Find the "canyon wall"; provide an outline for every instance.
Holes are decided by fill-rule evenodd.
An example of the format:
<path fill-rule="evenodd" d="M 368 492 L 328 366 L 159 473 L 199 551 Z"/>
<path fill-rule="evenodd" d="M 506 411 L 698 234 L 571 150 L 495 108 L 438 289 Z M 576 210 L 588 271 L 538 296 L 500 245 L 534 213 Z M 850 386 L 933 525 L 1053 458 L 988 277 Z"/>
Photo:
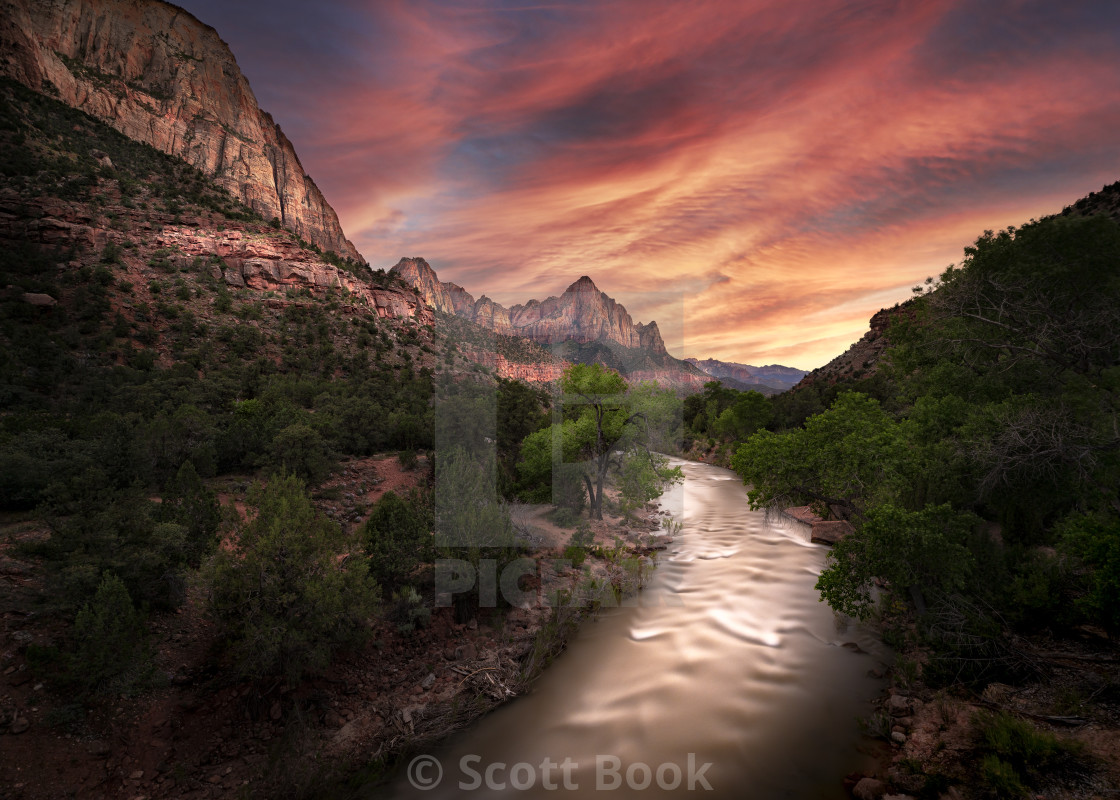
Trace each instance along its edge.
<path fill-rule="evenodd" d="M 104 121 L 122 133 L 190 163 L 268 220 L 278 218 L 283 226 L 319 247 L 362 262 L 363 258 L 344 235 L 336 214 L 303 168 L 292 145 L 269 114 L 261 110 L 230 49 L 216 31 L 183 10 L 159 0 L 0 0 L 0 73 Z"/>

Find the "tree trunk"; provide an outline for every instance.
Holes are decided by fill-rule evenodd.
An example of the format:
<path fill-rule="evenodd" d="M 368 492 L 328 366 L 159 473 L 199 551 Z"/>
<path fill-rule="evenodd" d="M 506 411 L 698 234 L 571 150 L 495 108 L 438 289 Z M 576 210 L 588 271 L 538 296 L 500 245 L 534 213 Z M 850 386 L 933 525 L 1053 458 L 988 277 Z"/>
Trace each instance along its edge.
<path fill-rule="evenodd" d="M 583 477 L 589 496 L 589 518 L 594 519 L 602 519 L 601 508 L 601 504 L 597 504 L 594 488 L 588 475 L 584 472 Z"/>

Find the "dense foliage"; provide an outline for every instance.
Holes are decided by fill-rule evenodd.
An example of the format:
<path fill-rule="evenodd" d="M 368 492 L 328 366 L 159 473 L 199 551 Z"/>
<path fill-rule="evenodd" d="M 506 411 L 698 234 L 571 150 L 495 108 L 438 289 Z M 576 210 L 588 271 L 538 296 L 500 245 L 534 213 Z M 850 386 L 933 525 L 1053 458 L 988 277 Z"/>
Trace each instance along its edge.
<path fill-rule="evenodd" d="M 596 364 L 575 364 L 566 369 L 562 379 L 561 420 L 525 438 L 521 448 L 520 473 L 532 496 L 551 500 L 557 504 L 581 507 L 580 490 L 585 489 L 591 518 L 602 519 L 604 491 L 609 470 L 613 468 L 621 473 L 620 493 L 625 512 L 659 496 L 664 483 L 680 480 L 680 468 L 669 468 L 666 460 L 651 449 L 672 439 L 680 424 L 672 426 L 678 405 L 671 393 L 646 387 L 631 390 L 619 374 Z"/>
<path fill-rule="evenodd" d="M 835 548 L 817 587 L 835 608 L 864 617 L 875 609 L 873 584 L 882 582 L 886 596 L 929 614 L 929 641 L 960 655 L 961 628 L 951 633 L 936 621 L 952 617 L 975 635 L 1004 625 L 1033 626 L 1092 622 L 1113 633 L 1120 631 L 1120 491 L 1120 225 L 1108 217 L 1065 216 L 982 237 L 919 298 L 913 318 L 901 317 L 890 332 L 889 362 L 874 394 L 847 391 L 791 430 L 755 433 L 739 447 L 732 464 L 749 485 L 754 506 L 809 504 L 826 517 L 851 520 L 856 531 Z"/>
<path fill-rule="evenodd" d="M 238 671 L 247 677 L 263 678 L 277 673 L 295 681 L 306 672 L 324 670 L 336 648 L 359 643 L 369 636 L 368 620 L 376 606 L 376 586 L 368 580 L 368 564 L 359 545 L 345 536 L 338 525 L 315 511 L 298 477 L 280 474 L 252 490 L 249 497 L 256 515 L 239 529 L 236 548 L 219 549 L 207 567 L 211 613 L 218 624 L 221 637 L 231 653 Z"/>

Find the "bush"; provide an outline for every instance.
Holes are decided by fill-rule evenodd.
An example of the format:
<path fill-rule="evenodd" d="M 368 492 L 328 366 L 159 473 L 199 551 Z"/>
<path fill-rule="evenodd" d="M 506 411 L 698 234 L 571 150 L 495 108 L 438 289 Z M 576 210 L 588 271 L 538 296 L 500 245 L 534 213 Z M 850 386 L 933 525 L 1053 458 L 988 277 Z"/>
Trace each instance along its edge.
<path fill-rule="evenodd" d="M 394 592 L 392 596 L 393 606 L 389 617 L 396 625 L 399 633 L 410 633 L 417 629 L 427 628 L 430 623 L 431 615 L 431 608 L 425 606 L 419 593 L 412 587 L 408 586 Z"/>
<path fill-rule="evenodd" d="M 272 466 L 293 473 L 310 485 L 318 484 L 330 474 L 334 465 L 334 461 L 326 444 L 318 432 L 303 423 L 296 423 L 285 428 L 278 433 L 273 440 L 270 454 Z"/>
<path fill-rule="evenodd" d="M 362 531 L 370 563 L 369 573 L 386 592 L 392 591 L 406 582 L 419 565 L 432 558 L 431 518 L 419 496 L 414 494 L 406 500 L 389 490 L 376 503 Z"/>
<path fill-rule="evenodd" d="M 149 683 L 154 670 L 151 653 L 147 646 L 144 615 L 134 607 L 124 583 L 112 573 L 105 573 L 91 603 L 84 606 L 77 616 L 72 633 L 73 642 L 68 665 L 68 682 L 75 684 L 83 697 L 110 694 L 129 694 Z"/>
<path fill-rule="evenodd" d="M 368 620 L 377 607 L 375 589 L 368 580 L 368 566 L 360 545 L 348 540 L 338 525 L 315 512 L 302 482 L 293 475 L 278 475 L 265 486 L 255 484 L 248 498 L 258 513 L 241 529 L 236 550 L 219 550 L 207 566 L 205 577 L 210 597 L 209 610 L 219 627 L 219 634 L 243 676 L 259 679 L 279 674 L 294 682 L 306 673 L 325 670 L 338 647 L 360 643 L 369 636 Z"/>
<path fill-rule="evenodd" d="M 587 521 L 581 521 L 575 533 L 571 536 L 568 544 L 563 553 L 563 558 L 571 562 L 572 566 L 578 569 L 586 559 L 588 547 L 593 543 L 594 536 Z"/>
<path fill-rule="evenodd" d="M 1005 712 L 995 714 L 981 713 L 973 721 L 980 748 L 985 754 L 981 766 L 981 776 L 990 795 L 1001 798 L 1027 797 L 1026 787 L 1037 788 L 1042 781 L 1053 779 L 1076 764 L 1081 757 L 1084 749 L 1080 742 L 1061 739 Z"/>

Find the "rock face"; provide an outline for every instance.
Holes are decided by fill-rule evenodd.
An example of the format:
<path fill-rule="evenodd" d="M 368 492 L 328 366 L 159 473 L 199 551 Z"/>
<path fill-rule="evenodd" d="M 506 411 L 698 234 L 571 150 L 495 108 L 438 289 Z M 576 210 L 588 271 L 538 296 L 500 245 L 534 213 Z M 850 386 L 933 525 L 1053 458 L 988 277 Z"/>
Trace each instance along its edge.
<path fill-rule="evenodd" d="M 282 234 L 260 226 L 228 222 L 224 230 L 216 230 L 190 218 L 175 226 L 168 214 L 154 223 L 144 217 L 147 212 L 116 206 L 112 212 L 143 240 L 145 258 L 159 248 L 176 267 L 185 267 L 199 257 L 205 261 L 213 255 L 223 260 L 225 267 L 211 266 L 212 276 L 232 287 L 264 291 L 296 287 L 318 292 L 334 290 L 345 298 L 348 313 L 372 313 L 379 317 L 411 320 L 420 325 L 434 324 L 434 312 L 411 291 L 397 288 L 383 288 L 335 267 Z M 93 225 L 87 207 L 53 198 L 24 199 L 0 191 L 0 248 L 27 242 L 54 248 L 73 248 L 94 253 L 111 241 L 119 243 L 125 235 Z M 23 299 L 32 305 L 52 306 L 56 299 L 44 294 L 26 294 Z M 268 302 L 283 305 L 286 301 L 272 300 Z"/>
<path fill-rule="evenodd" d="M 868 331 L 842 354 L 825 365 L 814 370 L 803 377 L 796 387 L 818 383 L 830 385 L 840 380 L 867 377 L 876 372 L 879 360 L 889 343 L 887 335 L 888 328 L 897 319 L 913 318 L 916 311 L 913 298 L 888 309 L 882 309 L 871 317 Z"/>
<path fill-rule="evenodd" d="M 403 258 L 391 270 L 411 285 L 431 308 L 459 316 L 502 334 L 522 337 L 546 345 L 569 341 L 584 343 L 611 342 L 626 348 L 648 350 L 659 355 L 667 354 L 665 345 L 655 322 L 635 324 L 625 308 L 597 288 L 590 277 L 584 276 L 572 284 L 558 297 L 550 297 L 543 301 L 532 300 L 507 309 L 485 296 L 476 300 L 460 286 L 440 282 L 435 272 L 427 262 L 419 258 Z"/>
<path fill-rule="evenodd" d="M 455 307 L 447 284 L 440 283 L 435 273 L 423 258 L 401 258 L 391 271 L 397 274 L 415 289 L 424 302 L 433 309 L 448 314 L 456 314 Z M 461 287 L 454 287 L 461 292 Z"/>
<path fill-rule="evenodd" d="M 261 110 L 234 57 L 217 32 L 178 7 L 156 0 L 0 0 L 0 73 L 104 121 L 127 136 L 187 161 L 267 219 L 278 218 L 284 226 L 323 249 L 363 261 L 353 244 L 345 238 L 336 214 L 303 168 L 292 145 L 269 114 Z"/>

